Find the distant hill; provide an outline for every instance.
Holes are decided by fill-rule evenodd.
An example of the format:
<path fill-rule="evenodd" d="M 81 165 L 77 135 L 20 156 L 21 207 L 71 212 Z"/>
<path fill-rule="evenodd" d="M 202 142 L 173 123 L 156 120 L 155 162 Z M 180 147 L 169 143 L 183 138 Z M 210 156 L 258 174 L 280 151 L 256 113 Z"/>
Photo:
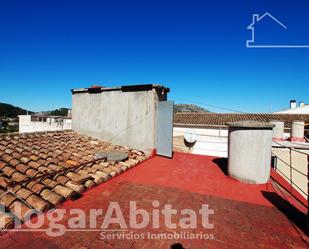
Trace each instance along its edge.
<path fill-rule="evenodd" d="M 17 116 L 19 115 L 23 115 L 27 114 L 27 110 L 5 103 L 0 103 L 0 117 L 15 118 L 19 117 Z M 67 116 L 69 108 L 60 108 L 55 110 L 49 111 L 44 111 L 37 113 L 35 113 L 31 111 L 28 112 L 28 114 L 38 114 L 42 115 L 61 116 Z"/>
<path fill-rule="evenodd" d="M 19 115 L 22 115 L 27 114 L 27 110 L 23 109 L 19 107 L 16 107 L 12 105 L 4 103 L 0 103 L 0 117 L 4 117 L 15 118 Z M 209 112 L 208 110 L 193 104 L 177 104 L 175 105 L 174 106 L 174 113 L 179 112 Z M 69 108 L 60 108 L 55 110 L 49 111 L 43 111 L 36 114 L 39 114 L 43 115 L 62 116 L 67 116 Z M 28 113 L 30 114 L 34 114 L 34 112 L 29 111 Z"/>
<path fill-rule="evenodd" d="M 19 107 L 16 107 L 12 105 L 4 103 L 0 103 L 0 117 L 16 118 L 19 115 L 27 114 L 27 110 L 23 109 Z M 29 114 L 33 113 L 34 112 L 29 112 Z"/>
<path fill-rule="evenodd" d="M 203 108 L 196 105 L 190 104 L 177 104 L 175 105 L 174 106 L 174 113 L 181 112 L 209 112 L 208 110 Z"/>
<path fill-rule="evenodd" d="M 44 111 L 37 114 L 40 114 L 50 116 L 67 116 L 68 112 L 69 109 L 67 108 L 60 108 L 55 110 L 49 111 Z"/>

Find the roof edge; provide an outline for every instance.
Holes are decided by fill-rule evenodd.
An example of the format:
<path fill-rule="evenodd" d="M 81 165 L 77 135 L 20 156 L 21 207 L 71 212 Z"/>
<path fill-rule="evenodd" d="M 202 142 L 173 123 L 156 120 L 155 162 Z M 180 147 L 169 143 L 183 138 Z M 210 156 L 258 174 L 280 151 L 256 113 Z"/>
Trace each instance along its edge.
<path fill-rule="evenodd" d="M 125 92 L 136 91 L 146 91 L 150 90 L 155 89 L 163 90 L 167 92 L 170 92 L 170 89 L 162 85 L 158 84 L 142 84 L 138 85 L 128 85 L 113 87 L 99 87 L 87 88 L 71 89 L 72 94 L 85 93 L 100 93 L 106 91 L 121 91 Z"/>
<path fill-rule="evenodd" d="M 24 132 L 22 133 L 18 132 L 2 133 L 1 132 L 0 137 L 4 137 L 19 136 L 25 136 L 25 137 L 29 136 L 38 135 L 47 134 L 64 133 L 69 131 L 70 132 L 75 132 L 74 130 L 70 129 L 62 129 L 64 130 L 50 131 L 42 131 L 28 132 Z"/>

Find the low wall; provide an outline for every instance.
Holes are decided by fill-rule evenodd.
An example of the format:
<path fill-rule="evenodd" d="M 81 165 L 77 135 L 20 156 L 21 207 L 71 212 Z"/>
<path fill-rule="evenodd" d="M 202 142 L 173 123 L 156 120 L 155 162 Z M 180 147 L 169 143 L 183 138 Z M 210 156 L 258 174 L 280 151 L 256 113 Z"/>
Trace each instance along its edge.
<path fill-rule="evenodd" d="M 227 158 L 228 138 L 227 139 L 228 131 L 226 127 L 204 128 L 192 128 L 174 127 L 173 143 L 173 147 L 174 151 L 186 152 L 188 153 L 204 155 L 223 157 Z M 184 138 L 185 133 L 189 133 L 196 134 L 197 141 L 191 149 L 186 146 Z"/>

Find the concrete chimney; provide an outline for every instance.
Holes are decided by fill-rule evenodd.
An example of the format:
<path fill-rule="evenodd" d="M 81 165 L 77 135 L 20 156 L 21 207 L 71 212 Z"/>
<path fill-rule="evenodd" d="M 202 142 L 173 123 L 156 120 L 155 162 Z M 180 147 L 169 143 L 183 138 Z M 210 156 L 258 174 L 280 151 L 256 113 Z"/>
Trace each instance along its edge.
<path fill-rule="evenodd" d="M 284 139 L 284 122 L 276 120 L 274 120 L 270 122 L 274 125 L 273 132 L 273 140 L 278 141 L 283 141 Z"/>
<path fill-rule="evenodd" d="M 290 109 L 293 109 L 297 107 L 296 100 L 290 100 Z"/>
<path fill-rule="evenodd" d="M 304 121 L 294 121 L 292 122 L 291 133 L 291 141 L 294 142 L 305 142 L 304 135 L 304 131 L 305 125 Z"/>
<path fill-rule="evenodd" d="M 304 106 L 304 102 L 302 101 L 300 101 L 299 104 L 300 108 L 302 106 Z"/>
<path fill-rule="evenodd" d="M 110 88 L 94 86 L 90 88 L 72 89 L 72 118 L 73 130 L 85 135 L 111 142 L 118 145 L 126 146 L 146 151 L 151 151 L 157 147 L 157 139 L 158 135 L 157 130 L 158 111 L 159 101 L 167 101 L 167 95 L 169 89 L 160 85 L 147 84 L 145 85 L 135 85 L 115 87 Z"/>

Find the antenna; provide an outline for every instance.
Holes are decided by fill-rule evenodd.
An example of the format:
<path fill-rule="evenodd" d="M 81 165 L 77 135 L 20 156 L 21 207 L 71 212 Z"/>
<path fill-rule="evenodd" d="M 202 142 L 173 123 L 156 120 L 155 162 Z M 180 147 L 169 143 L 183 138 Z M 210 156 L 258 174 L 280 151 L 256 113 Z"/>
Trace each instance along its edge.
<path fill-rule="evenodd" d="M 195 133 L 191 132 L 185 132 L 184 137 L 184 141 L 185 145 L 189 148 L 190 151 L 191 149 L 195 144 L 197 140 L 197 135 Z"/>

